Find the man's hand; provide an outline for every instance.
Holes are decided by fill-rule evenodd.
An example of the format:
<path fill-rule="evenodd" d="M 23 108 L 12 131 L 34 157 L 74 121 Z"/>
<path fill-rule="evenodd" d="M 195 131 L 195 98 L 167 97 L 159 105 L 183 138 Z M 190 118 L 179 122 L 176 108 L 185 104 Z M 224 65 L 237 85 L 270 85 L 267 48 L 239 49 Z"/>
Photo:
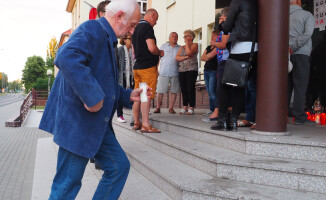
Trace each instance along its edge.
<path fill-rule="evenodd" d="M 139 89 L 135 89 L 131 92 L 130 97 L 130 101 L 139 102 L 140 102 L 140 95 L 143 90 L 138 88 Z M 153 89 L 148 87 L 150 86 L 147 86 L 147 93 L 146 93 L 148 97 L 151 96 L 152 92 L 150 91 Z"/>
<path fill-rule="evenodd" d="M 91 107 L 88 107 L 84 102 L 84 106 L 86 109 L 87 110 L 90 112 L 98 112 L 103 106 L 103 100 L 100 101 L 100 102 L 95 105 Z"/>
<path fill-rule="evenodd" d="M 162 50 L 160 50 L 160 52 L 159 56 L 162 57 L 164 56 L 164 51 Z"/>

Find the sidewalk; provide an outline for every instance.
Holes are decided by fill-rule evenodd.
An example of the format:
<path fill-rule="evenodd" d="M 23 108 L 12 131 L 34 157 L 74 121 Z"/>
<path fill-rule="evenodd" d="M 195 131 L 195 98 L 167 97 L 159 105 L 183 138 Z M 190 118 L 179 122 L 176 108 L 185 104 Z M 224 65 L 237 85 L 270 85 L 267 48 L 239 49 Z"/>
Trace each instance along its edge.
<path fill-rule="evenodd" d="M 30 200 L 31 198 L 33 182 L 35 160 L 37 141 L 39 138 L 50 137 L 48 133 L 41 131 L 37 128 L 33 127 L 21 127 L 15 128 L 5 127 L 5 121 L 11 117 L 19 111 L 22 101 L 18 101 L 18 102 L 8 105 L 0 107 L 0 200 Z"/>

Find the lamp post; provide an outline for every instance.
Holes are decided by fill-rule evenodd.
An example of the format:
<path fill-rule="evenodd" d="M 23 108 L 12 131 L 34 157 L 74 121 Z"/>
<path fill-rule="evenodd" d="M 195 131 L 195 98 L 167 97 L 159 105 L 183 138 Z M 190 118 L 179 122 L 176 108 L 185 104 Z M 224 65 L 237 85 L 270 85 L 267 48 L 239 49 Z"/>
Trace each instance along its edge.
<path fill-rule="evenodd" d="M 50 81 L 52 73 L 53 73 L 51 69 L 49 69 L 47 70 L 48 82 L 48 96 L 50 93 Z"/>

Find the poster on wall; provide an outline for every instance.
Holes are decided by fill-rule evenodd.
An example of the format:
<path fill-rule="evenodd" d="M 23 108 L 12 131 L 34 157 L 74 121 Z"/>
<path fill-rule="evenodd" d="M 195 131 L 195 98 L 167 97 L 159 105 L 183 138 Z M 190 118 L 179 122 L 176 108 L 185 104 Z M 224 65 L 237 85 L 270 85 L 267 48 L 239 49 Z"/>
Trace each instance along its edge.
<path fill-rule="evenodd" d="M 316 25 L 315 23 L 315 28 L 319 28 L 320 32 L 321 31 L 325 30 L 326 20 L 326 0 L 314 0 L 314 14 Z"/>

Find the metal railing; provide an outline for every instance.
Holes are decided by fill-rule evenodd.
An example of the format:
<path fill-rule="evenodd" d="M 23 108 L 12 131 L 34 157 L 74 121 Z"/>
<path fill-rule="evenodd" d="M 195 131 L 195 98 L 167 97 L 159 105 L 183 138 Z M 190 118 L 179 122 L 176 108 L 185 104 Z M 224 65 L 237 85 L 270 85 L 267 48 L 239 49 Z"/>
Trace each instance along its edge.
<path fill-rule="evenodd" d="M 46 102 L 47 101 L 49 93 L 47 92 L 49 91 L 44 91 L 42 90 L 38 91 L 33 89 L 32 93 L 33 97 L 33 105 L 35 106 L 35 110 L 37 105 L 38 105 L 38 102 L 43 105 L 45 101 Z"/>

